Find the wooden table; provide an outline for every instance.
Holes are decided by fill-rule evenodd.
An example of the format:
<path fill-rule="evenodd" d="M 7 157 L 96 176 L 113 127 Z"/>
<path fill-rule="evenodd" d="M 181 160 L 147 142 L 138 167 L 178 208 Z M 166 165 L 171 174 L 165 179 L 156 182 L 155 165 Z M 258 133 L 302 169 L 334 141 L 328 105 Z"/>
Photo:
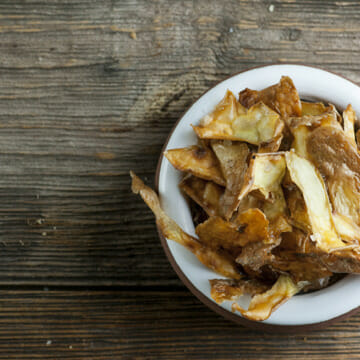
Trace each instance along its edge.
<path fill-rule="evenodd" d="M 289 1 L 255 0 L 227 1 L 205 0 L 193 1 L 157 0 L 52 1 L 48 0 L 17 1 L 3 0 L 0 4 L 0 205 L 0 359 L 300 359 L 358 359 L 360 355 L 360 314 L 323 330 L 295 335 L 266 334 L 249 330 L 225 320 L 202 305 L 182 284 L 170 266 L 160 245 L 152 215 L 140 199 L 130 193 L 129 169 L 133 169 L 152 186 L 158 156 L 169 131 L 184 110 L 206 89 L 231 74 L 253 66 L 277 62 L 304 63 L 324 67 L 360 83 L 360 4 L 356 1 Z"/>

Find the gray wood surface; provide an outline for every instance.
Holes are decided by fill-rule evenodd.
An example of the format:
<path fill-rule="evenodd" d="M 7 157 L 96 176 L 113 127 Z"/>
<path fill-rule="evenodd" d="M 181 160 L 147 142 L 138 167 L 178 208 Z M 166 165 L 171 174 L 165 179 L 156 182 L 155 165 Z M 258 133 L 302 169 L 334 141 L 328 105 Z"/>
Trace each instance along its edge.
<path fill-rule="evenodd" d="M 302 63 L 319 66 L 346 76 L 360 84 L 360 3 L 356 1 L 329 1 L 205 0 L 193 1 L 159 0 L 50 1 L 44 0 L 15 1 L 1 0 L 0 5 L 0 289 L 0 358 L 149 359 L 234 358 L 273 359 L 277 350 L 282 358 L 309 357 L 315 359 L 342 358 L 359 358 L 359 317 L 354 317 L 323 332 L 307 334 L 305 338 L 257 334 L 231 324 L 209 311 L 188 293 L 169 265 L 162 251 L 151 214 L 141 200 L 130 193 L 130 168 L 152 185 L 160 150 L 172 126 L 187 107 L 208 88 L 231 74 L 253 66 L 278 62 Z M 51 346 L 39 346 L 49 337 L 58 339 Z M 73 336 L 78 340 L 75 351 L 69 351 Z"/>
<path fill-rule="evenodd" d="M 294 335 L 264 334 L 235 325 L 206 308 L 187 291 L 109 291 L 9 291 L 0 298 L 0 359 L 84 359 L 90 360 L 137 359 L 158 360 L 179 359 L 227 359 L 264 359 L 268 360 L 281 359 L 358 359 L 360 350 L 359 334 L 356 330 L 360 320 L 360 316 L 356 316 L 325 330 Z"/>

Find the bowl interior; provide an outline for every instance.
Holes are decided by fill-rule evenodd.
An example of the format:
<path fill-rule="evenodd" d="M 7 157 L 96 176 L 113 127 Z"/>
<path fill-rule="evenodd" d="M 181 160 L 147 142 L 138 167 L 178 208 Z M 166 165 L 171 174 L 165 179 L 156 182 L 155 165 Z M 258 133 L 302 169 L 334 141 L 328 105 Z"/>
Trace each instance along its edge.
<path fill-rule="evenodd" d="M 306 99 L 320 100 L 334 104 L 338 109 L 344 109 L 350 102 L 356 112 L 360 115 L 360 88 L 352 82 L 332 73 L 320 69 L 298 65 L 271 65 L 250 70 L 233 76 L 215 86 L 199 98 L 185 113 L 170 136 L 166 149 L 172 149 L 194 144 L 197 140 L 190 124 L 197 124 L 202 117 L 211 112 L 214 107 L 223 97 L 227 89 L 231 90 L 236 95 L 246 87 L 259 90 L 278 82 L 282 75 L 286 75 L 292 78 L 301 98 Z M 342 315 L 360 306 L 360 277 L 353 275 L 349 275 L 329 287 L 312 293 L 299 295 L 291 299 L 277 310 L 263 323 L 277 325 L 306 325 L 320 323 Z M 163 157 L 160 164 L 158 187 L 162 205 L 166 213 L 171 217 L 189 234 L 196 235 L 188 204 L 178 188 L 178 184 L 181 179 L 181 173 L 173 168 L 169 162 Z M 167 241 L 167 245 L 172 256 L 183 274 L 190 282 L 196 288 L 211 302 L 209 279 L 220 278 L 222 277 L 201 264 L 194 255 L 180 245 L 172 241 Z M 225 302 L 219 306 L 231 313 L 231 302 Z M 244 297 L 239 303 L 246 308 L 250 299 Z"/>

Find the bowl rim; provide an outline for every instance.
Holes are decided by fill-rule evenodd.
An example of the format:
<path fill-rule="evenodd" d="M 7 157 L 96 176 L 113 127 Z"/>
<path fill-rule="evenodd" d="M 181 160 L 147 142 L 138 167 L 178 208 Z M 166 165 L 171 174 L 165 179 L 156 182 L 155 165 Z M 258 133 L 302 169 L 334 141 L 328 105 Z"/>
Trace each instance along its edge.
<path fill-rule="evenodd" d="M 158 225 L 156 224 L 157 230 L 160 240 L 162 246 L 166 256 L 172 267 L 180 279 L 189 290 L 194 295 L 205 305 L 216 313 L 237 324 L 256 330 L 260 330 L 268 332 L 287 333 L 299 333 L 311 330 L 315 330 L 324 328 L 334 323 L 344 319 L 356 313 L 360 310 L 360 306 L 342 314 L 324 321 L 301 325 L 289 325 L 271 324 L 250 320 L 230 312 L 211 300 L 195 287 L 185 274 L 177 263 L 168 245 L 167 239 L 163 236 Z M 269 67 L 282 65 L 287 66 L 298 66 L 321 70 L 333 74 L 350 82 L 359 87 L 359 84 L 338 73 L 323 68 L 318 66 L 309 65 L 301 63 L 271 63 L 247 68 L 241 71 L 232 74 L 217 82 L 197 97 L 182 113 L 171 129 L 162 148 L 157 164 L 155 176 L 155 190 L 159 192 L 159 184 L 162 161 L 164 157 L 164 152 L 174 131 L 190 108 L 203 96 L 219 84 L 229 79 L 238 75 L 252 70 Z"/>

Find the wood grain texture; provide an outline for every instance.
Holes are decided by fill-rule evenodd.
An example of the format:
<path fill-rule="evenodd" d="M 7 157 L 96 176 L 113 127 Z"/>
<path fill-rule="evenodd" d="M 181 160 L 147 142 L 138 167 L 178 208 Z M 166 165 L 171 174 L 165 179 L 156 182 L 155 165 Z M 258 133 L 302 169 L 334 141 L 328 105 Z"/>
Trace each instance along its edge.
<path fill-rule="evenodd" d="M 359 315 L 326 330 L 295 336 L 256 333 L 229 323 L 207 309 L 189 294 L 171 269 L 160 245 L 152 215 L 140 199 L 130 193 L 130 168 L 153 186 L 156 163 L 162 146 L 171 128 L 187 107 L 208 88 L 231 74 L 254 66 L 276 62 L 297 62 L 324 67 L 360 83 L 360 2 L 354 1 L 189 0 L 113 0 L 95 1 L 1 0 L 0 5 L 0 287 L 0 359 L 224 359 L 359 358 Z"/>
<path fill-rule="evenodd" d="M 2 291 L 0 302 L 0 359 L 127 359 L 167 360 L 172 359 L 256 359 L 260 360 L 271 359 L 357 359 L 360 351 L 360 337 L 357 331 L 360 315 L 354 316 L 325 330 L 293 335 L 257 332 L 232 324 L 203 306 L 194 296 L 186 291 L 79 291 L 75 292 L 63 291 Z"/>

